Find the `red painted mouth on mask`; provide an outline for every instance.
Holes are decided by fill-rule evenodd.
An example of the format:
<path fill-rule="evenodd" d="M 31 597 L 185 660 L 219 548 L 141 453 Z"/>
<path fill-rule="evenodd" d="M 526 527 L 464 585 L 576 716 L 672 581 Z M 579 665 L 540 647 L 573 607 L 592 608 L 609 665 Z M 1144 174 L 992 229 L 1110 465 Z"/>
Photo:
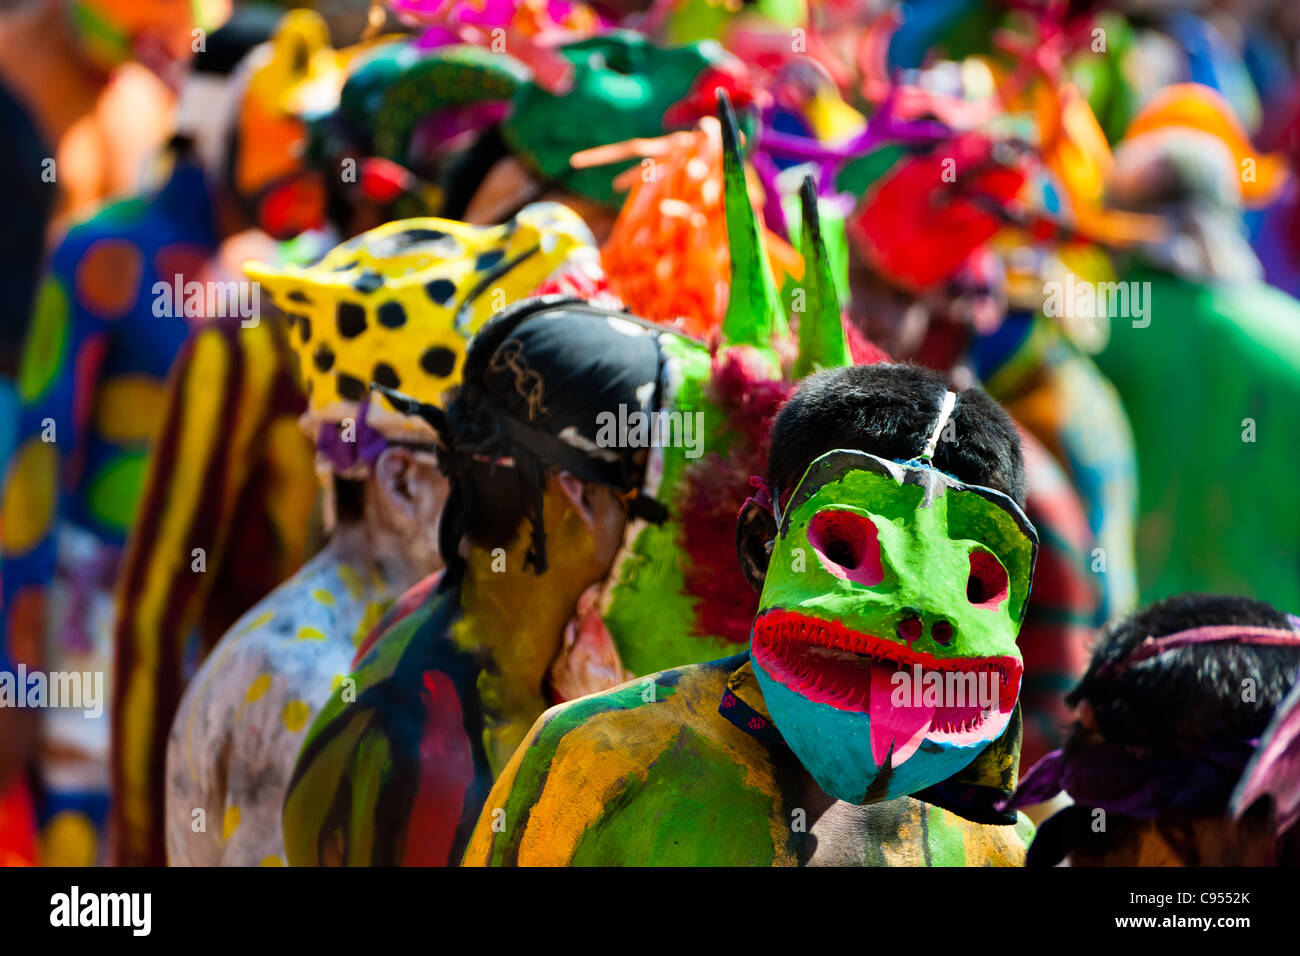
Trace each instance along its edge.
<path fill-rule="evenodd" d="M 988 739 L 990 732 L 1003 730 L 1015 705 L 1023 671 L 1022 664 L 1011 656 L 940 658 L 894 641 L 849 629 L 842 624 L 776 608 L 764 612 L 755 620 L 752 635 L 752 657 L 770 676 L 805 698 L 846 711 L 870 715 L 873 751 L 881 767 L 892 749 L 895 767 L 912 754 L 925 738 L 960 745 Z"/>

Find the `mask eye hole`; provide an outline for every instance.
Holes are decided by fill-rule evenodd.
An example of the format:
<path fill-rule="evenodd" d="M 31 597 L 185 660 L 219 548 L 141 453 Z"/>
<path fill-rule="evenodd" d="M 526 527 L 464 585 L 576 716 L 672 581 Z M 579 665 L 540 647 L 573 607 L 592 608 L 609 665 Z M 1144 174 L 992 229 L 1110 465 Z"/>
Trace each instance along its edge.
<path fill-rule="evenodd" d="M 977 549 L 969 554 L 970 570 L 967 585 L 967 597 L 970 603 L 978 607 L 991 608 L 998 606 L 1007 598 L 1009 591 L 1009 583 L 1006 571 L 994 555 L 985 550 Z"/>
<path fill-rule="evenodd" d="M 636 71 L 630 58 L 625 51 L 614 50 L 607 52 L 595 52 L 588 60 L 589 65 L 596 71 L 607 71 L 622 75 L 633 75 Z"/>
<path fill-rule="evenodd" d="M 879 584 L 884 579 L 877 528 L 869 518 L 852 512 L 830 509 L 818 512 L 811 520 L 808 530 L 808 538 L 824 568 L 837 577 L 868 586 Z"/>

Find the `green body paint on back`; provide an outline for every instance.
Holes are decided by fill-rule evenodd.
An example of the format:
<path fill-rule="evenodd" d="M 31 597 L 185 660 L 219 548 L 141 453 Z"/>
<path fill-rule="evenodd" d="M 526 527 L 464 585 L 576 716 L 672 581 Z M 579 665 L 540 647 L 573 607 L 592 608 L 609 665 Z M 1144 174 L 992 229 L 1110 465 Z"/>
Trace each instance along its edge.
<path fill-rule="evenodd" d="M 556 749 L 567 734 L 576 731 L 589 719 L 610 711 L 631 710 L 646 703 L 647 685 L 645 678 L 589 698 L 577 700 L 543 718 L 546 722 L 541 732 L 529 735 L 521 746 L 530 749 L 529 759 L 522 764 L 503 810 L 508 821 L 526 820 L 528 808 L 546 786 Z M 518 853 L 518 842 L 523 833 L 523 827 L 515 825 L 507 835 L 493 843 L 492 859 L 493 865 L 501 865 Z M 675 693 L 674 686 L 655 683 L 652 700 L 665 700 Z"/>
<path fill-rule="evenodd" d="M 488 799 L 464 861 L 469 865 L 603 865 L 764 866 L 809 863 L 821 852 L 824 862 L 879 866 L 910 865 L 1015 864 L 1023 860 L 1025 827 L 980 827 L 910 797 L 837 812 L 838 821 L 814 834 L 819 815 L 796 818 L 794 809 L 802 804 L 806 778 L 778 737 L 754 738 L 740 726 L 765 717 L 749 709 L 739 724 L 719 711 L 737 706 L 728 691 L 752 700 L 753 676 L 738 678 L 749 666 L 743 655 L 655 675 L 652 696 L 643 680 L 553 709 L 540 720 Z"/>
<path fill-rule="evenodd" d="M 745 768 L 733 762 L 724 750 L 686 725 L 665 753 L 647 769 L 644 778 L 629 780 L 627 786 L 610 802 L 601 818 L 584 832 L 570 863 L 579 866 L 619 866 L 628 861 L 650 861 L 661 866 L 697 866 L 720 865 L 771 866 L 776 854 L 769 825 L 775 802 L 772 796 L 745 784 Z"/>

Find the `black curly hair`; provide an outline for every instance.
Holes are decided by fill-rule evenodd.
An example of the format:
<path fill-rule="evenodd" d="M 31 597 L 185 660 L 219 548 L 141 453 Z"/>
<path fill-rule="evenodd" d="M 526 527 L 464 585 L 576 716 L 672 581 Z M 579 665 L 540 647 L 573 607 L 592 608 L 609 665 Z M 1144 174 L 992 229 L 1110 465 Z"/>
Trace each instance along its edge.
<path fill-rule="evenodd" d="M 769 483 L 783 492 L 793 488 L 813 460 L 834 449 L 858 449 L 889 460 L 909 460 L 920 454 L 937 420 L 948 384 L 943 376 L 917 365 L 884 363 L 837 368 L 818 372 L 803 381 L 779 413 L 773 426 L 768 474 Z M 951 418 L 955 439 L 939 441 L 931 464 L 965 483 L 987 487 L 1005 493 L 1023 508 L 1026 494 L 1026 482 L 1018 432 L 1008 413 L 981 389 L 969 388 L 959 392 Z"/>
<path fill-rule="evenodd" d="M 1220 642 L 1176 648 L 1126 668 L 1118 668 L 1148 636 L 1160 637 L 1197 627 L 1234 624 L 1294 630 L 1288 616 L 1265 602 L 1244 597 L 1187 593 L 1159 601 L 1105 628 L 1096 643 L 1088 670 L 1067 701 L 1073 707 L 1087 700 L 1103 738 L 1157 749 L 1175 744 L 1190 748 L 1223 740 L 1256 738 L 1263 732 L 1273 712 L 1300 674 L 1300 647 L 1254 645 L 1231 642 Z"/>

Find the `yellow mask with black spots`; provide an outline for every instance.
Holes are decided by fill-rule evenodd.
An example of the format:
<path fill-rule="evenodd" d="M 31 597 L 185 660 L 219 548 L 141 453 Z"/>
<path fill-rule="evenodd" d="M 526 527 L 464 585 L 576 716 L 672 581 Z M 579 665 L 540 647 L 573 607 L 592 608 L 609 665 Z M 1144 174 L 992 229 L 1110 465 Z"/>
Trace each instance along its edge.
<path fill-rule="evenodd" d="M 503 224 L 483 227 L 445 219 L 415 218 L 385 224 L 341 244 L 309 268 L 276 269 L 253 262 L 245 270 L 289 317 L 291 345 L 297 353 L 309 402 L 308 419 L 337 422 L 355 412 L 373 382 L 440 406 L 448 390 L 459 383 L 468 338 L 491 316 L 561 272 L 599 276 L 599 256 L 589 231 L 577 214 L 556 203 L 537 203 L 524 208 L 515 218 Z M 369 425 L 398 434 L 416 429 L 418 419 L 396 413 L 379 400 L 370 407 Z"/>

